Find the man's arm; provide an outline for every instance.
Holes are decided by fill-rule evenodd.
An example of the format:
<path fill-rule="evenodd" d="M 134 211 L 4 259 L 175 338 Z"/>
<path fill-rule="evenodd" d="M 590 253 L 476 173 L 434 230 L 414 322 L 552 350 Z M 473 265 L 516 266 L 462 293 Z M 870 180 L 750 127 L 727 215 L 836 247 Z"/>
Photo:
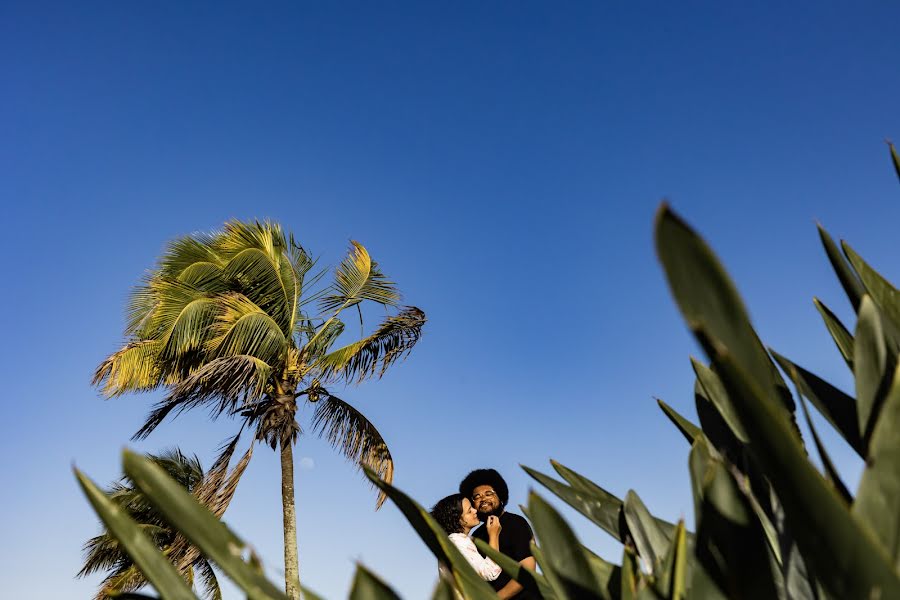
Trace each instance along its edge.
<path fill-rule="evenodd" d="M 510 580 L 506 585 L 497 592 L 500 599 L 509 599 L 514 597 L 525 588 L 515 580 Z M 526 567 L 532 570 L 536 570 L 536 562 L 534 557 L 530 556 L 518 562 L 521 566 Z"/>

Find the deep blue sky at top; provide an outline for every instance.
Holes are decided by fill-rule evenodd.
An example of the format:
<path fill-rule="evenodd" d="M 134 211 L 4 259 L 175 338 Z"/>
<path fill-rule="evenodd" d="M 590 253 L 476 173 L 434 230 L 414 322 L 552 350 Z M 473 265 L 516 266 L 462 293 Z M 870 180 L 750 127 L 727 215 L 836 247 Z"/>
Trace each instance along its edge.
<path fill-rule="evenodd" d="M 815 218 L 896 280 L 897 182 L 881 140 L 900 136 L 900 8 L 881 3 L 498 3 L 55 3 L 7 1 L 0 8 L 0 194 L 4 206 L 2 315 L 5 408 L 1 426 L 4 536 L 0 576 L 12 598 L 87 597 L 97 580 L 73 581 L 82 541 L 96 532 L 96 522 L 70 475 L 73 461 L 103 484 L 115 478 L 122 445 L 152 451 L 176 444 L 209 462 L 218 443 L 235 430 L 235 423 L 186 414 L 137 445 L 128 441 L 155 396 L 101 401 L 88 384 L 93 367 L 120 342 L 126 296 L 169 239 L 217 227 L 230 218 L 279 220 L 328 265 L 338 263 L 350 239 L 359 239 L 429 318 L 428 332 L 409 360 L 381 381 L 341 391 L 373 420 L 391 444 L 397 463 L 397 484 L 427 505 L 449 492 L 472 467 L 495 466 L 509 478 L 516 506 L 530 486 L 518 463 L 545 469 L 551 456 L 589 475 L 617 494 L 636 487 L 651 509 L 668 519 L 691 518 L 685 443 L 654 406 L 656 395 L 693 417 L 689 354 L 697 352 L 670 300 L 652 248 L 652 214 L 664 196 L 710 240 L 739 284 L 765 342 L 846 388 L 852 384 L 811 303 L 818 294 L 852 326 L 853 319 L 817 242 Z M 409 598 L 424 598 L 436 578 L 433 560 L 391 505 L 373 514 L 373 494 L 323 442 L 305 436 L 297 452 L 301 568 L 304 581 L 330 598 L 345 594 L 356 559 L 382 574 Z M 226 518 L 256 545 L 274 579 L 281 569 L 277 463 L 273 454 L 260 447 Z M 620 551 L 568 511 L 584 541 L 612 559 Z M 840 440 L 826 436 L 852 486 L 860 469 Z"/>

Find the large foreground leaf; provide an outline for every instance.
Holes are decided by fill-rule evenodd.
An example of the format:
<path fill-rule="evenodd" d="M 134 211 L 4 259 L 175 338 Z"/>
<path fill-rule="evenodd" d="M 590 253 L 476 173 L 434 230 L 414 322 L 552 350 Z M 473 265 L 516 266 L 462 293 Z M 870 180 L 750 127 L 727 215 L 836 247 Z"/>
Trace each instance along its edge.
<path fill-rule="evenodd" d="M 885 278 L 877 271 L 862 259 L 847 243 L 842 243 L 843 249 L 853 267 L 859 275 L 865 290 L 886 318 L 885 330 L 894 354 L 900 349 L 900 292 Z"/>
<path fill-rule="evenodd" d="M 664 203 L 657 212 L 655 233 L 657 252 L 665 270 L 671 291 L 690 329 L 696 333 L 702 327 L 707 338 L 716 340 L 734 352 L 739 363 L 745 366 L 750 376 L 766 391 L 767 399 L 779 403 L 784 419 L 792 424 L 799 440 L 800 434 L 793 417 L 794 405 L 789 392 L 753 328 L 747 311 L 734 285 L 723 268 L 704 241 Z"/>
<path fill-rule="evenodd" d="M 570 527 L 556 510 L 533 491 L 529 496 L 529 514 L 535 534 L 546 557 L 542 567 L 554 576 L 561 586 L 562 597 L 574 600 L 602 600 L 601 587 L 579 542 Z"/>
<path fill-rule="evenodd" d="M 552 459 L 550 463 L 566 483 L 561 482 L 526 466 L 521 466 L 529 475 L 621 543 L 628 543 L 631 537 L 623 513 L 623 501 L 584 476 Z M 676 527 L 673 523 L 654 517 L 658 526 L 663 532 L 667 539 L 672 539 Z"/>
<path fill-rule="evenodd" d="M 713 405 L 732 433 L 740 442 L 746 442 L 747 440 L 730 400 L 719 378 L 714 371 L 696 359 L 692 358 L 691 363 L 697 379 L 697 383 L 703 392 L 701 396 Z M 706 429 L 701 418 L 701 425 Z"/>
<path fill-rule="evenodd" d="M 669 546 L 669 540 L 635 491 L 629 490 L 626 495 L 623 508 L 626 522 L 634 539 L 639 555 L 643 560 L 647 569 L 655 574 Z"/>
<path fill-rule="evenodd" d="M 887 598 L 900 597 L 900 581 L 886 553 L 851 514 L 843 501 L 808 461 L 789 428 L 764 398 L 760 389 L 735 362 L 731 355 L 724 350 L 713 357 L 731 396 L 734 400 L 751 441 L 751 451 L 765 470 L 782 504 L 793 534 L 805 560 L 815 571 L 830 594 L 837 598 Z"/>
<path fill-rule="evenodd" d="M 889 554 L 893 559 L 895 567 L 900 571 L 900 367 L 894 372 L 893 383 L 874 429 L 867 459 L 867 466 L 863 474 L 852 512 L 863 522 L 867 524 Z"/>
<path fill-rule="evenodd" d="M 526 466 L 522 466 L 523 470 L 541 484 L 613 537 L 620 542 L 624 542 L 624 536 L 620 526 L 621 500 L 598 487 L 595 491 L 582 485 L 577 487 L 568 485 Z"/>
<path fill-rule="evenodd" d="M 394 590 L 385 582 L 361 565 L 358 565 L 351 590 L 349 600 L 400 600 L 400 598 Z"/>
<path fill-rule="evenodd" d="M 707 577 L 719 588 L 713 595 L 737 599 L 776 598 L 777 594 L 770 563 L 766 536 L 747 498 L 740 490 L 724 462 L 713 453 L 705 439 L 699 439 L 693 446 L 689 461 L 697 509 L 697 531 L 694 551 L 699 564 L 695 566 L 694 579 L 698 586 L 704 584 Z"/>

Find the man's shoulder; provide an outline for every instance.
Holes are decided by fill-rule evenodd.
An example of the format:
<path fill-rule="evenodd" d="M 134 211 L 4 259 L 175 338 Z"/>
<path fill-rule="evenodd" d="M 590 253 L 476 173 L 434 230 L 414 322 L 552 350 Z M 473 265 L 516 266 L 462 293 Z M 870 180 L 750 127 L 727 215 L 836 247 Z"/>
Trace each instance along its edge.
<path fill-rule="evenodd" d="M 518 514 L 508 511 L 504 511 L 502 516 L 507 519 L 517 521 L 522 521 L 527 522 L 527 520 L 522 516 Z"/>
<path fill-rule="evenodd" d="M 530 525 L 527 520 L 523 517 L 517 514 L 506 511 L 503 515 L 503 521 L 506 521 L 503 526 L 508 526 L 521 527 L 531 529 Z"/>

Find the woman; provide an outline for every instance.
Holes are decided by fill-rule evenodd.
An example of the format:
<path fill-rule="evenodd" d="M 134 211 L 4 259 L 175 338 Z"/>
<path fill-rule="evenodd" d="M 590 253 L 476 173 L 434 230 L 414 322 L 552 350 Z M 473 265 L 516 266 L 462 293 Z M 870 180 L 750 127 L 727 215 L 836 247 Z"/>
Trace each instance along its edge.
<path fill-rule="evenodd" d="M 493 560 L 481 556 L 472 540 L 468 535 L 470 530 L 480 524 L 476 510 L 472 505 L 469 499 L 459 494 L 453 494 L 439 501 L 431 510 L 431 515 L 448 534 L 450 539 L 480 576 L 487 581 L 494 581 L 501 573 L 501 569 Z M 496 516 L 490 516 L 485 524 L 488 534 L 490 547 L 499 550 L 499 538 L 501 527 L 499 520 Z"/>

